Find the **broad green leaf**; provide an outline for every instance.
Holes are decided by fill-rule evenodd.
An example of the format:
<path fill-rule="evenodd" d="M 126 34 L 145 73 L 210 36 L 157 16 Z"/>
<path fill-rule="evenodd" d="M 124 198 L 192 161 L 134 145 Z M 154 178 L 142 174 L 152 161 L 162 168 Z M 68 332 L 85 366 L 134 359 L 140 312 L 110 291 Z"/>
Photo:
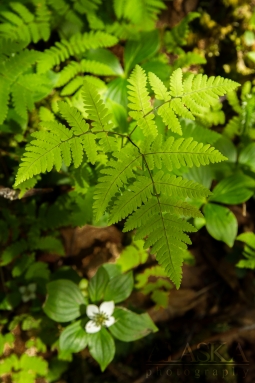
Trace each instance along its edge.
<path fill-rule="evenodd" d="M 97 48 L 99 49 L 91 50 L 86 54 L 86 58 L 90 60 L 94 60 L 95 61 L 100 62 L 108 66 L 112 70 L 113 74 L 120 76 L 123 74 L 123 68 L 122 68 L 118 59 L 112 52 L 106 49 L 102 48 Z"/>
<path fill-rule="evenodd" d="M 109 301 L 113 300 L 116 304 L 117 303 L 121 302 L 128 298 L 132 291 L 134 283 L 133 279 L 133 275 L 132 272 L 128 272 L 128 273 L 114 277 L 110 281 L 106 288 L 104 299 L 105 301 Z"/>
<path fill-rule="evenodd" d="M 17 256 L 22 254 L 23 252 L 27 250 L 28 246 L 27 242 L 23 239 L 13 243 L 5 249 L 2 253 L 0 257 L 0 266 L 4 266 L 7 265 L 14 260 Z"/>
<path fill-rule="evenodd" d="M 84 298 L 81 292 L 76 284 L 68 280 L 57 280 L 47 284 L 48 294 L 44 306 L 44 310 L 47 315 L 52 319 L 58 322 L 67 322 L 77 318 L 81 315 L 81 310 L 84 303 Z"/>
<path fill-rule="evenodd" d="M 101 266 L 107 271 L 109 278 L 110 279 L 111 279 L 117 276 L 122 274 L 122 271 L 120 265 L 111 263 L 106 263 Z"/>
<path fill-rule="evenodd" d="M 228 208 L 215 204 L 210 203 L 205 205 L 204 209 L 204 213 L 206 221 L 206 227 L 210 235 L 217 240 L 225 242 L 229 247 L 233 246 L 237 233 L 238 225 L 237 220 L 235 216 Z"/>
<path fill-rule="evenodd" d="M 150 333 L 158 330 L 148 314 L 147 313 L 139 315 L 133 312 L 121 307 L 116 307 L 114 312 L 114 316 L 116 321 L 113 325 L 109 327 L 109 329 L 113 336 L 118 339 L 125 342 L 130 342 L 142 338 L 146 336 Z"/>
<path fill-rule="evenodd" d="M 253 195 L 253 191 L 248 188 L 255 188 L 255 181 L 251 178 L 247 176 L 240 174 L 236 174 L 238 175 L 233 175 L 220 181 L 213 190 L 213 194 L 208 200 L 218 202 L 229 204 L 238 204 L 242 203 L 246 201 Z"/>
<path fill-rule="evenodd" d="M 90 279 L 88 290 L 91 301 L 94 302 L 100 301 L 103 297 L 106 287 L 109 281 L 109 277 L 107 271 L 102 267 L 100 267 L 97 271 L 95 275 Z"/>
<path fill-rule="evenodd" d="M 240 152 L 239 159 L 239 163 L 243 165 L 247 166 L 253 171 L 255 171 L 255 143 L 253 142 L 248 145 Z"/>
<path fill-rule="evenodd" d="M 93 358 L 99 363 L 101 370 L 103 372 L 108 365 L 112 360 L 113 360 L 115 352 L 115 344 L 113 339 L 109 332 L 103 327 L 100 331 L 94 334 L 89 334 L 88 337 L 88 344 L 89 350 Z"/>
<path fill-rule="evenodd" d="M 220 151 L 225 157 L 227 157 L 229 162 L 236 162 L 237 158 L 237 150 L 235 146 L 231 140 L 224 136 L 220 136 L 222 137 L 214 144 L 214 147 Z"/>
<path fill-rule="evenodd" d="M 140 33 L 140 37 L 139 40 L 129 40 L 125 47 L 124 54 L 124 58 L 125 74 L 128 74 L 135 66 L 137 64 L 151 57 L 158 51 L 159 47 L 159 35 L 158 30 L 152 30 L 154 31 Z"/>
<path fill-rule="evenodd" d="M 207 188 L 210 189 L 213 178 L 213 175 L 211 170 L 210 167 L 193 167 L 195 168 L 188 169 L 188 172 L 183 174 L 183 178 L 197 182 L 200 184 L 201 184 Z"/>
<path fill-rule="evenodd" d="M 42 283 L 44 283 L 49 279 L 50 275 L 50 271 L 48 267 L 48 264 L 44 262 L 36 262 L 32 264 L 31 264 L 27 270 L 24 277 L 27 281 L 34 281 L 38 283 L 38 282 L 42 281 Z"/>
<path fill-rule="evenodd" d="M 124 78 L 117 78 L 112 81 L 108 84 L 106 94 L 106 98 L 107 98 L 123 106 L 126 111 L 128 101 L 127 96 L 127 80 Z"/>
<path fill-rule="evenodd" d="M 61 334 L 59 340 L 59 346 L 62 351 L 77 352 L 81 351 L 82 350 L 87 346 L 88 340 L 88 335 L 85 331 L 84 329 L 84 325 L 83 321 L 80 320 L 73 323 L 65 328 Z"/>
<path fill-rule="evenodd" d="M 246 232 L 239 235 L 238 235 L 236 239 L 242 242 L 243 242 L 250 247 L 254 249 L 255 249 L 255 234 L 252 232 Z"/>
<path fill-rule="evenodd" d="M 126 247 L 121 254 L 116 263 L 121 266 L 122 272 L 125 272 L 138 266 L 141 264 L 145 263 L 148 257 L 148 252 L 143 248 L 144 244 L 144 240 L 136 240 L 133 245 L 129 246 Z"/>

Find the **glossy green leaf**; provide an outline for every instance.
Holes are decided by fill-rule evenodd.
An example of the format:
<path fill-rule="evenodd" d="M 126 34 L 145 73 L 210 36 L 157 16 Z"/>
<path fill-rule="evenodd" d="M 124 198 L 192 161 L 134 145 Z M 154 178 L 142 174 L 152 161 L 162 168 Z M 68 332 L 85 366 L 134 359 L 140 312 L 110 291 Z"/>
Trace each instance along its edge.
<path fill-rule="evenodd" d="M 225 157 L 227 157 L 229 162 L 236 162 L 237 158 L 237 150 L 235 146 L 231 140 L 224 136 L 220 136 L 222 137 L 214 144 L 214 147 L 220 151 Z"/>
<path fill-rule="evenodd" d="M 225 242 L 229 247 L 233 246 L 237 233 L 238 225 L 237 220 L 235 216 L 228 208 L 215 204 L 210 203 L 205 205 L 204 209 L 204 213 L 206 221 L 206 226 L 207 230 L 211 236 L 217 240 Z"/>
<path fill-rule="evenodd" d="M 252 232 L 246 232 L 239 235 L 238 235 L 236 239 L 242 242 L 243 242 L 250 247 L 254 249 L 255 249 L 255 234 Z"/>
<path fill-rule="evenodd" d="M 97 271 L 95 275 L 90 279 L 88 290 L 90 298 L 92 302 L 96 302 L 102 299 L 107 285 L 109 281 L 109 277 L 107 271 L 102 267 L 100 267 Z"/>
<path fill-rule="evenodd" d="M 123 69 L 117 57 L 110 51 L 106 49 L 102 48 L 97 48 L 99 49 L 91 50 L 86 54 L 86 58 L 90 60 L 94 60 L 95 61 L 100 62 L 110 67 L 114 75 L 115 74 L 121 76 L 123 73 Z"/>
<path fill-rule="evenodd" d="M 142 338 L 146 336 L 150 333 L 158 330 L 148 314 L 147 313 L 139 315 L 133 312 L 121 307 L 116 307 L 114 312 L 114 316 L 116 321 L 113 325 L 109 327 L 109 329 L 113 336 L 118 339 L 125 342 L 130 342 Z"/>
<path fill-rule="evenodd" d="M 102 371 L 106 370 L 105 369 L 108 365 L 113 359 L 115 354 L 115 344 L 113 339 L 109 332 L 104 328 L 103 327 L 100 331 L 94 334 L 89 334 L 88 337 L 88 345 L 90 353 L 95 360 L 99 363 L 101 370 Z"/>
<path fill-rule="evenodd" d="M 159 48 L 159 35 L 157 30 L 154 30 L 150 32 L 145 32 L 140 34 L 140 40 L 129 40 L 125 46 L 124 57 L 124 61 L 125 73 L 128 74 L 135 66 L 137 64 L 151 57 L 156 53 Z"/>
<path fill-rule="evenodd" d="M 128 101 L 127 98 L 127 80 L 123 78 L 117 78 L 112 81 L 108 84 L 106 94 L 106 98 L 107 98 L 123 106 L 126 111 Z"/>
<path fill-rule="evenodd" d="M 52 319 L 58 322 L 67 322 L 77 318 L 81 315 L 81 309 L 84 304 L 84 300 L 83 296 L 81 292 L 76 284 L 68 280 L 57 280 L 51 282 L 47 284 L 47 288 L 48 292 L 44 308 L 45 313 Z"/>
<path fill-rule="evenodd" d="M 246 201 L 253 195 L 253 191 L 248 188 L 255 188 L 255 181 L 251 178 L 247 176 L 240 174 L 236 174 L 238 175 L 233 175 L 220 181 L 213 190 L 213 195 L 209 197 L 209 200 L 212 201 L 224 203 L 229 204 L 238 204 L 242 203 Z"/>
<path fill-rule="evenodd" d="M 255 171 L 255 143 L 253 142 L 248 145 L 240 152 L 239 159 L 239 163 L 243 165 L 247 166 L 253 171 Z"/>
<path fill-rule="evenodd" d="M 107 285 L 105 293 L 104 298 L 105 301 L 109 301 L 113 300 L 116 304 L 117 303 L 121 302 L 128 298 L 132 291 L 134 283 L 132 271 L 127 273 L 122 275 L 119 275 L 111 279 L 108 285 Z"/>
<path fill-rule="evenodd" d="M 88 340 L 88 335 L 85 331 L 84 329 L 84 325 L 83 321 L 76 321 L 65 328 L 61 334 L 59 340 L 59 346 L 62 351 L 77 352 L 81 351 L 82 350 L 87 346 Z"/>
<path fill-rule="evenodd" d="M 107 272 L 110 279 L 111 279 L 117 276 L 122 274 L 121 266 L 115 263 L 116 264 L 110 263 L 106 263 L 101 266 L 107 271 Z"/>

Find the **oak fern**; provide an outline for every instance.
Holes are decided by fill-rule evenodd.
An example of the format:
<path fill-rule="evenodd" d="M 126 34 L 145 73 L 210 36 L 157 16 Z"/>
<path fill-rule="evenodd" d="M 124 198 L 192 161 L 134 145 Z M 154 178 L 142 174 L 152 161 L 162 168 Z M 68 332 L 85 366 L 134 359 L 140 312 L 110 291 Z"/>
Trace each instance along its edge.
<path fill-rule="evenodd" d="M 52 170 L 53 166 L 59 171 L 63 161 L 67 167 L 73 163 L 76 168 L 85 160 L 93 164 L 98 163 L 101 153 L 109 158 L 107 164 L 100 163 L 101 171 L 94 194 L 94 210 L 97 221 L 105 212 L 109 212 L 109 224 L 125 219 L 125 231 L 136 229 L 136 237 L 140 239 L 146 237 L 145 247 L 149 247 L 176 286 L 180 286 L 182 260 L 190 240 L 187 233 L 197 230 L 183 217 L 201 217 L 201 212 L 189 202 L 189 198 L 205 198 L 211 193 L 204 186 L 175 175 L 176 169 L 183 167 L 198 167 L 222 161 L 226 159 L 220 152 L 204 141 L 196 141 L 191 137 L 187 137 L 186 127 L 182 138 L 177 137 L 183 133 L 180 117 L 193 120 L 218 102 L 218 97 L 235 89 L 238 84 L 220 77 L 211 77 L 189 74 L 184 76 L 179 68 L 171 74 L 168 89 L 155 74 L 149 73 L 149 81 L 154 94 L 153 99 L 149 96 L 147 75 L 141 67 L 136 66 L 129 79 L 128 93 L 131 122 L 129 134 L 119 133 L 116 129 L 111 116 L 93 84 L 86 81 L 82 89 L 83 107 L 87 115 L 87 122 L 76 108 L 64 103 L 59 104 L 60 119 L 65 120 L 65 124 L 47 118 L 42 124 L 43 129 L 32 134 L 33 139 L 27 146 L 16 179 L 16 186 L 35 175 Z M 161 117 L 164 125 L 168 128 L 164 134 L 159 134 L 155 114 Z M 67 78 L 71 78 L 79 69 L 73 64 L 66 70 Z M 208 136 L 213 142 L 216 138 L 212 132 Z M 155 97 L 158 101 L 154 107 Z"/>

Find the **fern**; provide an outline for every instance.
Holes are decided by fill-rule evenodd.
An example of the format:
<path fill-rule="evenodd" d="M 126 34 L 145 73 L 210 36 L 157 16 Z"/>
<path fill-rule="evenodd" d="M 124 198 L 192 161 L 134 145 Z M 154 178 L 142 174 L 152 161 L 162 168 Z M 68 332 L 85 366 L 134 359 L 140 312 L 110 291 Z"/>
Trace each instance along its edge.
<path fill-rule="evenodd" d="M 143 28 L 145 25 L 149 29 L 154 24 L 157 19 L 157 15 L 164 9 L 167 8 L 162 0 L 149 0 L 145 1 L 141 0 L 114 0 L 113 3 L 114 10 L 117 17 L 119 19 L 123 18 L 128 20 L 135 24 L 143 23 Z M 134 13 L 134 9 L 136 10 Z"/>
<path fill-rule="evenodd" d="M 30 50 L 31 51 L 25 50 L 23 51 L 3 60 L 0 64 L 0 100 L 1 104 L 0 117 L 0 124 L 3 123 L 7 115 L 9 105 L 10 93 L 12 96 L 12 103 L 17 113 L 25 120 L 27 119 L 27 110 L 33 110 L 35 98 L 40 92 L 44 95 L 47 95 L 51 89 L 51 83 L 45 75 L 40 75 L 33 73 L 30 74 L 26 73 L 41 57 L 40 53 Z"/>
<path fill-rule="evenodd" d="M 230 138 L 234 138 L 236 135 L 241 136 L 241 135 L 253 137 L 254 133 L 255 115 L 255 97 L 253 93 L 249 93 L 251 90 L 250 82 L 246 82 L 244 85 L 244 91 L 242 89 L 241 102 L 239 102 L 236 92 L 230 92 L 228 95 L 228 100 L 233 109 L 238 115 L 230 119 L 228 123 L 224 129 L 223 133 Z"/>
<path fill-rule="evenodd" d="M 205 143 L 196 141 L 188 136 L 189 130 L 180 118 L 193 119 L 218 102 L 218 97 L 236 88 L 237 84 L 230 80 L 200 75 L 188 75 L 183 79 L 182 72 L 179 68 L 171 74 L 169 90 L 154 73 L 149 73 L 149 81 L 157 102 L 155 107 L 147 89 L 147 76 L 141 67 L 136 66 L 130 77 L 128 86 L 130 117 L 134 120 L 131 125 L 133 129 L 129 134 L 122 134 L 115 130 L 110 114 L 92 82 L 85 81 L 82 90 L 83 105 L 88 121 L 86 122 L 78 110 L 66 103 L 59 103 L 60 118 L 65 120 L 67 127 L 47 114 L 41 126 L 45 129 L 32 134 L 33 139 L 27 146 L 16 179 L 16 185 L 40 173 L 52 170 L 53 166 L 59 171 L 63 161 L 67 167 L 73 162 L 75 168 L 79 167 L 83 161 L 85 151 L 87 160 L 93 164 L 97 161 L 100 163 L 101 171 L 94 193 L 94 205 L 95 217 L 98 221 L 105 212 L 109 212 L 109 222 L 114 223 L 126 218 L 125 231 L 136 229 L 136 237 L 140 239 L 146 236 L 145 247 L 151 247 L 151 251 L 156 254 L 157 259 L 176 286 L 180 286 L 182 261 L 190 240 L 187 233 L 197 230 L 183 217 L 202 217 L 201 212 L 188 202 L 190 198 L 205 198 L 211 193 L 204 186 L 177 176 L 173 172 L 182 167 L 198 167 L 222 161 L 226 159 L 220 152 L 208 144 L 208 140 L 214 142 L 217 138 L 217 133 L 207 135 L 198 129 L 197 136 L 203 133 Z M 156 113 L 161 117 L 164 123 L 169 129 L 164 135 L 158 133 L 154 117 Z M 100 162 L 100 156 L 107 156 L 108 161 Z M 181 134 L 184 125 L 183 138 L 179 138 L 177 134 Z"/>
<path fill-rule="evenodd" d="M 53 121 L 45 122 L 41 125 L 48 130 L 31 133 L 35 139 L 27 146 L 27 150 L 22 159 L 23 161 L 17 174 L 15 186 L 37 174 L 51 171 L 54 165 L 59 171 L 63 161 L 67 167 L 73 162 L 75 167 L 79 167 L 82 161 L 84 150 L 92 164 L 96 159 L 96 149 L 95 140 L 89 129 L 88 124 L 85 124 L 79 112 L 74 107 L 70 107 L 66 102 L 59 106 L 61 115 L 69 122 L 71 128 L 70 130 L 60 123 Z"/>
<path fill-rule="evenodd" d="M 180 23 L 175 26 L 171 31 L 167 31 L 165 34 L 165 44 L 168 52 L 173 52 L 179 54 L 179 53 L 183 53 L 182 49 L 179 47 L 186 45 L 189 32 L 189 23 L 196 18 L 200 17 L 200 14 L 196 12 L 190 12 L 186 17 L 182 19 Z"/>
<path fill-rule="evenodd" d="M 33 13 L 24 5 L 19 2 L 10 2 L 9 4 L 12 11 L 1 11 L 0 16 L 5 20 L 0 26 L 0 37 L 1 37 L 15 41 L 16 39 L 23 40 L 28 44 L 31 42 L 36 43 L 42 39 L 46 42 L 50 36 L 50 13 L 46 5 L 46 1 L 44 0 L 37 3 L 35 9 Z"/>
<path fill-rule="evenodd" d="M 90 73 L 96 75 L 105 76 L 114 75 L 114 73 L 110 67 L 102 63 L 92 60 L 88 60 L 84 59 L 79 62 L 73 61 L 72 61 L 60 72 L 59 73 L 59 77 L 57 83 L 57 87 L 60 87 L 66 84 L 71 80 L 77 75 L 79 74 Z"/>
<path fill-rule="evenodd" d="M 44 52 L 44 54 L 38 64 L 38 73 L 44 73 L 51 69 L 55 66 L 66 60 L 72 56 L 75 56 L 85 52 L 86 50 L 90 49 L 94 49 L 100 47 L 111 47 L 117 43 L 116 37 L 110 35 L 104 32 L 98 31 L 96 32 L 90 32 L 82 34 L 78 33 L 73 35 L 72 36 L 69 41 L 65 40 L 55 43 L 55 46 L 52 47 Z"/>

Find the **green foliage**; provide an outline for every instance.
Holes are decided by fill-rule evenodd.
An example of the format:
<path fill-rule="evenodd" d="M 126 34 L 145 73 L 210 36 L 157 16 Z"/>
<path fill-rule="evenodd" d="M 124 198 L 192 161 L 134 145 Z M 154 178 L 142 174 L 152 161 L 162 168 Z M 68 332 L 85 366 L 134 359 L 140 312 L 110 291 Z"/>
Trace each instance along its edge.
<path fill-rule="evenodd" d="M 167 31 L 165 34 L 165 42 L 168 52 L 180 53 L 183 50 L 179 47 L 186 45 L 189 31 L 189 23 L 193 20 L 201 16 L 200 15 L 200 14 L 196 12 L 190 12 L 186 17 L 182 19 L 180 23 L 175 26 L 171 31 Z"/>
<path fill-rule="evenodd" d="M 170 30 L 168 17 L 160 12 L 173 7 L 162 0 L 111 0 L 27 0 L 13 2 L 5 1 L 0 4 L 0 212 L 1 276 L 0 309 L 2 313 L 0 343 L 2 358 L 0 369 L 8 381 L 31 383 L 41 378 L 48 382 L 69 378 L 61 376 L 67 369 L 73 354 L 87 349 L 103 371 L 114 358 L 115 346 L 120 360 L 122 343 L 135 341 L 158 330 L 147 313 L 142 313 L 135 294 L 125 304 L 129 309 L 118 305 L 130 297 L 134 288 L 148 297 L 156 310 L 167 308 L 171 299 L 172 282 L 178 289 L 181 283 L 182 263 L 192 264 L 188 247 L 191 243 L 188 233 L 193 234 L 204 225 L 211 236 L 230 246 L 238 246 L 235 240 L 245 242 L 243 256 L 236 267 L 254 269 L 254 233 L 242 233 L 243 226 L 231 205 L 242 204 L 243 216 L 252 203 L 255 187 L 254 133 L 255 99 L 251 76 L 244 82 L 239 73 L 253 74 L 254 21 L 247 20 L 252 6 L 242 6 L 226 20 L 238 20 L 238 28 L 221 27 L 201 13 L 191 12 Z M 72 239 L 84 232 L 76 227 L 86 225 L 117 224 L 113 230 L 123 228 L 122 244 L 130 244 L 122 249 L 119 244 L 108 247 L 114 256 L 121 252 L 115 263 L 104 264 L 94 273 L 100 262 L 95 250 L 92 261 L 80 264 L 83 252 L 77 253 Z M 227 54 L 217 58 L 219 47 L 227 40 L 231 51 L 237 47 L 237 61 L 233 63 Z M 24 341 L 24 355 L 20 358 L 15 355 L 18 336 Z M 207 69 L 213 72 L 227 77 L 206 77 Z M 240 93 L 236 89 L 238 84 L 230 79 L 243 83 Z"/>
<path fill-rule="evenodd" d="M 88 290 L 88 296 L 84 297 L 78 286 L 70 280 L 58 279 L 47 284 L 48 294 L 44 307 L 44 311 L 53 320 L 62 323 L 67 323 L 82 316 L 82 318 L 66 326 L 60 334 L 59 343 L 59 347 L 61 351 L 70 353 L 82 351 L 88 344 L 89 352 L 100 365 L 102 372 L 112 360 L 115 353 L 115 343 L 112 335 L 117 339 L 127 342 L 134 341 L 158 330 L 147 313 L 138 315 L 133 312 L 120 307 L 114 308 L 114 302 L 118 303 L 128 298 L 133 288 L 133 278 L 132 271 L 122 275 L 117 265 L 107 264 L 105 269 L 102 265 L 89 283 Z M 98 320 L 90 314 L 91 310 L 100 310 L 101 304 L 98 309 L 94 304 L 88 304 L 89 301 L 94 302 L 102 301 L 104 299 L 103 305 L 107 305 L 112 307 L 113 322 L 108 325 L 103 323 L 97 331 L 89 331 L 89 323 Z M 91 321 L 84 317 L 85 312 Z M 103 319 L 107 313 L 103 311 Z M 106 329 L 109 327 L 110 332 Z"/>
<path fill-rule="evenodd" d="M 22 39 L 27 45 L 31 42 L 36 43 L 41 40 L 47 41 L 49 39 L 51 31 L 50 30 L 50 12 L 46 4 L 45 0 L 41 1 L 35 1 L 33 5 L 33 11 L 31 12 L 28 7 L 19 2 L 9 2 L 10 10 L 0 12 L 0 16 L 2 20 L 4 20 L 0 26 L 0 37 L 14 41 L 18 39 Z"/>
<path fill-rule="evenodd" d="M 92 31 L 87 33 L 81 34 L 76 34 L 71 37 L 69 41 L 67 40 L 62 40 L 52 47 L 44 52 L 44 54 L 39 62 L 37 67 L 38 73 L 44 73 L 55 66 L 66 60 L 72 56 L 78 55 L 83 53 L 87 50 L 102 47 L 110 47 L 116 44 L 118 40 L 114 37 L 104 32 L 99 31 L 95 32 Z"/>
<path fill-rule="evenodd" d="M 82 163 L 84 148 L 90 163 L 94 164 L 97 158 L 97 148 L 104 153 L 112 153 L 112 158 L 102 172 L 104 176 L 100 177 L 95 193 L 95 211 L 97 221 L 108 208 L 112 199 L 125 185 L 129 185 L 128 190 L 122 191 L 111 210 L 109 222 L 113 223 L 129 216 L 124 230 L 139 228 L 135 237 L 141 239 L 146 235 L 150 235 L 145 243 L 146 247 L 152 246 L 152 251 L 156 253 L 159 262 L 166 270 L 170 278 L 179 288 L 181 276 L 182 255 L 186 248 L 186 243 L 190 243 L 189 237 L 183 232 L 194 231 L 194 227 L 175 216 L 179 214 L 194 217 L 201 215 L 198 211 L 184 201 L 188 197 L 205 197 L 209 194 L 208 190 L 197 184 L 167 173 L 184 166 L 189 167 L 205 165 L 221 161 L 226 158 L 212 147 L 195 141 L 191 138 L 174 139 L 171 135 L 165 137 L 158 133 L 154 112 L 146 86 L 147 76 L 141 67 L 136 66 L 129 79 L 129 114 L 137 124 L 128 136 L 122 135 L 114 131 L 110 115 L 91 83 L 85 83 L 83 93 L 84 109 L 92 122 L 90 126 L 84 121 L 80 112 L 67 104 L 61 103 L 58 110 L 71 128 L 67 129 L 63 124 L 53 121 L 43 122 L 43 126 L 49 130 L 32 133 L 35 139 L 28 145 L 16 178 L 16 186 L 35 175 L 52 170 L 53 166 L 59 171 L 63 161 L 67 167 L 73 161 L 76 168 Z M 189 74 L 183 82 L 181 69 L 177 69 L 170 77 L 170 90 L 168 90 L 156 75 L 150 73 L 150 82 L 156 98 L 164 102 L 157 108 L 157 112 L 167 126 L 177 133 L 182 134 L 181 125 L 177 117 L 193 118 L 203 112 L 205 106 L 213 105 L 221 95 L 237 86 L 232 80 Z M 142 143 L 134 143 L 130 137 L 137 127 L 147 139 Z M 126 145 L 121 149 L 117 141 L 118 136 L 126 138 Z M 141 175 L 136 174 L 142 166 L 145 172 Z M 183 201 L 177 199 L 181 194 Z M 136 177 L 136 182 L 129 182 Z"/>
<path fill-rule="evenodd" d="M 245 258 L 239 261 L 236 266 L 240 268 L 244 268 L 253 269 L 255 268 L 255 234 L 251 232 L 246 232 L 241 234 L 235 238 L 245 244 L 243 254 Z"/>
<path fill-rule="evenodd" d="M 241 102 L 239 102 L 236 92 L 232 92 L 228 94 L 228 100 L 233 109 L 238 115 L 230 119 L 224 130 L 224 134 L 231 139 L 237 135 L 239 136 L 255 138 L 254 128 L 255 122 L 255 96 L 251 88 L 251 82 L 246 82 L 242 90 L 241 98 Z"/>
<path fill-rule="evenodd" d="M 46 96 L 51 90 L 51 84 L 48 77 L 49 76 L 36 74 L 30 69 L 41 57 L 40 53 L 32 50 L 25 50 L 13 56 L 7 57 L 1 61 L 0 68 L 0 78 L 1 88 L 0 99 L 1 105 L 0 120 L 0 124 L 4 123 L 8 111 L 10 92 L 12 96 L 12 104 L 16 112 L 23 120 L 27 121 L 27 111 L 32 111 L 34 108 L 34 102 Z"/>

